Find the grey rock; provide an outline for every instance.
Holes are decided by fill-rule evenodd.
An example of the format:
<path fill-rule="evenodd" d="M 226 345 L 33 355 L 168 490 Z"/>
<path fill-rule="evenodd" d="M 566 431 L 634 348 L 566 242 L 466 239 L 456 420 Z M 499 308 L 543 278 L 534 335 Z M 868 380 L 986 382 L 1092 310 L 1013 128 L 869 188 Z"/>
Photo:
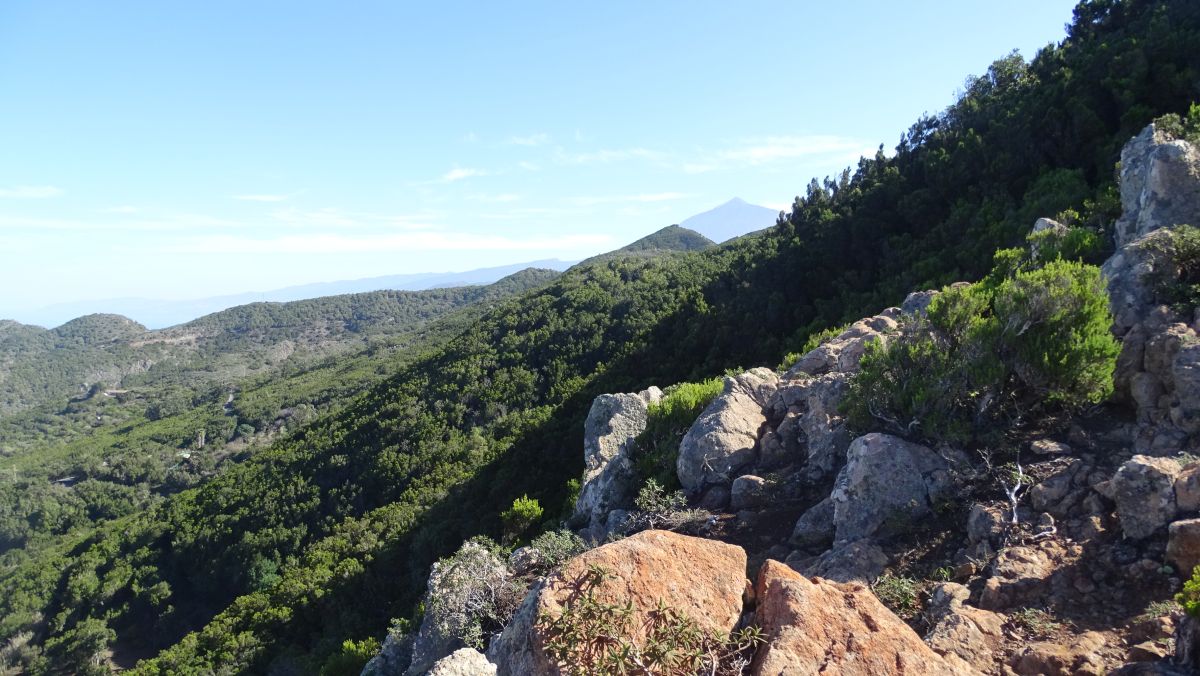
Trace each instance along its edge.
<path fill-rule="evenodd" d="M 807 577 L 819 577 L 839 582 L 848 582 L 857 581 L 871 583 L 880 575 L 889 563 L 889 558 L 880 547 L 867 539 L 838 544 L 817 557 L 808 557 L 794 553 L 785 563 Z"/>
<path fill-rule="evenodd" d="M 731 498 L 731 492 L 728 486 L 717 485 L 709 487 L 703 494 L 697 503 L 700 508 L 712 512 L 720 512 L 729 507 Z"/>
<path fill-rule="evenodd" d="M 760 430 L 766 421 L 764 407 L 778 385 L 778 376 L 768 369 L 756 369 L 734 377 L 726 377 L 722 394 L 709 404 L 688 431 L 681 443 L 676 469 L 681 485 L 688 494 L 696 495 L 707 485 L 719 484 L 728 485 L 741 469 L 753 463 L 757 457 L 756 448 Z"/>
<path fill-rule="evenodd" d="M 753 475 L 743 475 L 733 481 L 730 490 L 730 501 L 731 509 L 738 511 L 757 508 L 763 506 L 767 500 L 768 484 L 766 480 L 761 477 Z"/>
<path fill-rule="evenodd" d="M 1181 471 L 1177 462 L 1172 459 L 1136 455 L 1119 468 L 1110 483 L 1111 496 L 1116 504 L 1118 518 L 1124 535 L 1129 538 L 1140 539 L 1149 536 L 1172 521 L 1177 512 L 1174 484 Z"/>
<path fill-rule="evenodd" d="M 912 316 L 924 314 L 933 300 L 941 292 L 934 290 L 926 290 L 909 293 L 900 307 L 902 314 Z"/>
<path fill-rule="evenodd" d="M 389 633 L 380 650 L 364 667 L 360 676 L 402 676 L 412 663 L 414 639 L 412 635 L 400 635 Z"/>
<path fill-rule="evenodd" d="M 887 334 L 898 328 L 897 319 L 889 314 L 880 314 L 854 323 L 839 335 L 832 338 L 804 355 L 785 374 L 785 379 L 792 379 L 807 375 L 814 376 L 834 372 L 848 373 L 857 371 L 859 363 L 871 343 L 878 341 L 886 341 Z"/>
<path fill-rule="evenodd" d="M 849 377 L 842 373 L 830 373 L 815 377 L 801 375 L 791 380 L 785 380 L 768 403 L 768 409 L 777 418 L 784 418 L 775 432 L 790 453 L 793 448 L 804 464 L 805 479 L 814 483 L 825 479 L 841 467 L 851 439 L 839 410 L 849 390 Z"/>
<path fill-rule="evenodd" d="M 1183 467 L 1174 484 L 1174 488 L 1178 511 L 1182 514 L 1189 514 L 1200 510 L 1200 463 L 1193 462 Z"/>
<path fill-rule="evenodd" d="M 1172 363 L 1171 369 L 1176 405 L 1171 408 L 1170 415 L 1172 422 L 1183 431 L 1193 433 L 1200 431 L 1200 342 L 1193 337 L 1185 338 Z M 1189 333 L 1194 333 L 1189 328 Z"/>
<path fill-rule="evenodd" d="M 656 386 L 637 394 L 602 394 L 594 400 L 584 427 L 584 452 L 585 468 L 580 493 L 575 506 L 576 515 L 587 522 L 592 531 L 605 524 L 609 510 L 630 506 L 637 490 L 632 454 L 636 437 L 644 431 L 647 423 L 648 405 L 662 399 L 662 392 Z"/>
<path fill-rule="evenodd" d="M 1008 526 L 1004 510 L 996 507 L 974 504 L 969 510 L 967 520 L 967 532 L 969 541 L 973 544 L 983 542 L 987 542 L 994 545 L 998 543 L 1003 536 Z"/>
<path fill-rule="evenodd" d="M 855 540 L 875 534 L 890 521 L 911 521 L 929 515 L 934 500 L 944 495 L 949 486 L 949 463 L 932 450 L 890 435 L 873 433 L 855 439 L 848 448 L 846 465 L 838 475 L 831 497 L 834 507 L 834 519 L 837 541 Z"/>
<path fill-rule="evenodd" d="M 1200 222 L 1200 153 L 1196 148 L 1184 141 L 1170 139 L 1152 124 L 1145 128 L 1123 148 L 1121 155 L 1120 189 L 1123 214 L 1115 224 L 1116 244 L 1120 247 L 1154 230 L 1179 224 Z"/>
<path fill-rule="evenodd" d="M 827 546 L 832 543 L 836 532 L 834 521 L 834 506 L 832 501 L 828 496 L 802 514 L 795 524 L 789 542 L 795 546 L 809 549 L 818 547 Z"/>
<path fill-rule="evenodd" d="M 497 667 L 488 661 L 483 654 L 473 648 L 462 648 L 436 662 L 428 673 L 428 676 L 494 676 L 497 672 Z"/>

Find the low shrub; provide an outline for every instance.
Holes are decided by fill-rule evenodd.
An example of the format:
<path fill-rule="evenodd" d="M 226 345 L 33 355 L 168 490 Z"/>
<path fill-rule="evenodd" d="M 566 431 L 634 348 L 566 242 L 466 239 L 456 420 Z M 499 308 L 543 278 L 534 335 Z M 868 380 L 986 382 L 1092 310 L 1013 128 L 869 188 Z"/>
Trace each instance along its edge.
<path fill-rule="evenodd" d="M 690 533 L 698 533 L 712 516 L 706 510 L 689 508 L 683 492 L 679 490 L 668 492 L 663 486 L 653 479 L 649 479 L 640 490 L 635 500 L 635 511 L 631 514 L 625 528 L 626 533 L 650 529 L 662 529 Z"/>
<path fill-rule="evenodd" d="M 920 597 L 921 583 L 915 579 L 886 573 L 877 579 L 872 586 L 873 591 L 878 599 L 898 616 L 906 620 L 914 619 L 921 610 L 921 601 Z"/>
<path fill-rule="evenodd" d="M 468 541 L 453 555 L 437 561 L 431 579 L 431 587 L 426 606 L 422 632 L 426 631 L 426 623 L 439 635 L 458 639 L 467 645 L 481 650 L 485 648 L 487 637 L 503 628 L 509 621 L 524 597 L 526 590 L 524 583 L 514 579 L 507 568 L 505 552 L 490 539 L 478 537 Z"/>

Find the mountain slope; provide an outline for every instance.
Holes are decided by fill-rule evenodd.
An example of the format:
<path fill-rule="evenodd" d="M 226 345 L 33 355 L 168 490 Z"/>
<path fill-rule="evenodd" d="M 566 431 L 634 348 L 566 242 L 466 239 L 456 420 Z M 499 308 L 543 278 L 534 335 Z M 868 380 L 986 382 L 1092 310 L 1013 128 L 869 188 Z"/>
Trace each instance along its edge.
<path fill-rule="evenodd" d="M 713 241 L 718 243 L 772 226 L 779 217 L 779 213 L 766 207 L 750 204 L 736 197 L 729 201 L 712 209 L 690 217 L 679 223 L 681 227 L 695 231 Z"/>
<path fill-rule="evenodd" d="M 891 158 L 880 154 L 834 180 L 812 182 L 785 221 L 767 233 L 718 248 L 666 257 L 615 259 L 578 267 L 548 286 L 500 304 L 445 345 L 245 464 L 136 518 L 124 519 L 3 570 L 0 629 L 8 635 L 29 631 L 49 662 L 68 671 L 96 644 L 115 647 L 118 662 L 167 647 L 137 673 L 315 671 L 347 640 L 382 636 L 389 619 L 412 613 L 430 562 L 473 534 L 500 532 L 500 512 L 525 493 L 552 511 L 569 497 L 568 481 L 580 475 L 579 429 L 594 396 L 712 375 L 733 367 L 773 362 L 815 330 L 898 302 L 909 289 L 983 275 L 996 247 L 1019 242 L 1036 215 L 1076 209 L 1083 224 L 1099 228 L 1109 225 L 1112 166 L 1123 141 L 1158 113 L 1183 110 L 1200 92 L 1200 7 L 1180 2 L 1083 2 L 1065 44 L 1042 51 L 1031 66 L 1013 58 L 999 60 L 943 115 L 918 121 Z"/>
<path fill-rule="evenodd" d="M 701 250 L 714 245 L 713 241 L 696 232 L 677 225 L 670 225 L 618 249 L 584 260 L 579 265 L 590 265 L 605 260 L 635 256 L 651 257 L 675 253 Z"/>
<path fill-rule="evenodd" d="M 206 383 L 224 383 L 275 367 L 286 361 L 305 361 L 360 346 L 385 335 L 393 337 L 419 329 L 434 319 L 463 306 L 513 294 L 543 284 L 558 275 L 556 271 L 529 269 L 509 276 L 491 285 L 410 291 L 380 291 L 281 303 L 258 303 L 231 308 L 170 329 L 150 331 L 130 319 L 116 315 L 88 315 L 49 330 L 12 323 L 0 336 L 0 415 L 12 414 L 43 403 L 58 402 L 87 393 L 97 382 L 111 388 L 178 384 L 194 389 Z"/>

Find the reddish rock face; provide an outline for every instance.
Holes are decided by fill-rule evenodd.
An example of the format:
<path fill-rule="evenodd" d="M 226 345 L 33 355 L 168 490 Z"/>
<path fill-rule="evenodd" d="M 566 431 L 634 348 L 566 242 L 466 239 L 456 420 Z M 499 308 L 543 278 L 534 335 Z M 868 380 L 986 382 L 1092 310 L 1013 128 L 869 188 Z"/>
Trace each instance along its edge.
<path fill-rule="evenodd" d="M 751 672 L 754 676 L 774 676 L 785 674 L 837 673 L 846 676 L 878 676 L 882 674 L 902 674 L 906 676 L 972 674 L 978 673 L 960 662 L 950 663 L 928 647 L 912 629 L 884 606 L 865 585 L 857 583 L 841 584 L 817 578 L 807 579 L 780 562 L 768 561 L 760 571 L 756 591 L 758 602 L 756 617 L 768 642 L 758 650 Z"/>
<path fill-rule="evenodd" d="M 501 676 L 508 674 L 527 676 L 560 673 L 544 653 L 544 638 L 537 622 L 538 616 L 560 616 L 565 601 L 573 591 L 572 583 L 595 565 L 604 568 L 611 576 L 594 590 L 599 601 L 619 604 L 632 603 L 634 610 L 633 626 L 641 626 L 661 600 L 678 612 L 691 618 L 700 628 L 723 633 L 732 632 L 741 617 L 746 589 L 746 553 L 739 547 L 711 540 L 651 529 L 586 552 L 567 563 L 562 571 L 531 591 L 517 614 L 489 650 L 489 658 L 496 663 Z"/>

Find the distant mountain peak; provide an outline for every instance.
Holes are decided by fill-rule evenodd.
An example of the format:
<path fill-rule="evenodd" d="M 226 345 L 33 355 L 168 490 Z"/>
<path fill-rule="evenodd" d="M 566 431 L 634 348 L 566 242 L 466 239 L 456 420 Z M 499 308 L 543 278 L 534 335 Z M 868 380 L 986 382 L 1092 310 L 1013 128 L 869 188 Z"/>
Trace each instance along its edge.
<path fill-rule="evenodd" d="M 718 243 L 769 227 L 775 224 L 778 213 L 773 209 L 749 203 L 737 196 L 714 208 L 681 221 L 678 225 L 699 233 Z"/>

